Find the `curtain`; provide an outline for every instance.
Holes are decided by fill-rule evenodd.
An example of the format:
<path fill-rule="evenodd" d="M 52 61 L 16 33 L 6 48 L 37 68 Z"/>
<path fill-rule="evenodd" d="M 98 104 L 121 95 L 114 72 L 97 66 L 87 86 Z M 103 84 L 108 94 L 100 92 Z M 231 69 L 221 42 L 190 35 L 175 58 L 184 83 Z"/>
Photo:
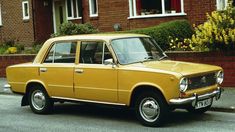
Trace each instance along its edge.
<path fill-rule="evenodd" d="M 176 10 L 177 13 L 181 12 L 181 0 L 171 0 L 171 8 L 172 10 Z"/>
<path fill-rule="evenodd" d="M 141 15 L 141 8 L 142 8 L 141 4 L 141 0 L 136 0 L 136 4 L 137 14 L 140 15 Z"/>

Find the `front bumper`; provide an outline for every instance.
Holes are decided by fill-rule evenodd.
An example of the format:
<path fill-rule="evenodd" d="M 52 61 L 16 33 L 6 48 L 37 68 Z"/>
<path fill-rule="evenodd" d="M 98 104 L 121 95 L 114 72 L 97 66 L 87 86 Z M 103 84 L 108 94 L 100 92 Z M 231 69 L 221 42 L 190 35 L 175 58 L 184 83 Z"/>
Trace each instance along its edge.
<path fill-rule="evenodd" d="M 191 103 L 194 107 L 200 99 L 201 100 L 202 100 L 215 97 L 216 100 L 220 99 L 221 94 L 223 90 L 221 89 L 223 88 L 218 87 L 217 90 L 213 91 L 214 92 L 204 94 L 202 95 L 198 95 L 195 93 L 194 92 L 194 96 L 188 98 L 184 98 L 170 99 L 169 102 L 171 105 L 178 105 L 189 104 Z"/>

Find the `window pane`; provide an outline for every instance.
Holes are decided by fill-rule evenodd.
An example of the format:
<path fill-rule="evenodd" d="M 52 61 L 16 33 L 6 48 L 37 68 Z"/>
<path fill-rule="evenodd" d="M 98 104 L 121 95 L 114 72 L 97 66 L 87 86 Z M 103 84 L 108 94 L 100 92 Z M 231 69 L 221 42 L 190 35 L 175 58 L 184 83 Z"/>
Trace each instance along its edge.
<path fill-rule="evenodd" d="M 77 0 L 77 2 L 78 6 L 77 4 L 78 10 L 78 17 L 81 17 L 82 11 L 82 1 L 81 0 Z"/>
<path fill-rule="evenodd" d="M 53 46 L 50 50 L 44 62 L 45 63 L 52 63 L 53 62 L 53 58 L 55 47 L 55 45 L 53 45 Z"/>
<path fill-rule="evenodd" d="M 224 10 L 225 9 L 227 0 L 217 0 L 217 10 Z"/>
<path fill-rule="evenodd" d="M 103 47 L 103 42 L 82 42 L 81 44 L 80 53 L 80 57 L 79 61 L 80 63 L 91 64 L 102 64 Z"/>
<path fill-rule="evenodd" d="M 157 45 L 156 43 L 149 38 L 126 38 L 122 39 L 117 39 L 112 41 L 111 43 L 115 53 L 116 53 L 118 59 L 121 64 L 127 64 L 131 63 L 140 62 L 151 59 L 159 59 L 164 55 L 162 51 Z"/>
<path fill-rule="evenodd" d="M 181 0 L 165 0 L 165 12 L 168 13 L 180 13 L 181 11 Z"/>
<path fill-rule="evenodd" d="M 70 43 L 72 42 L 63 42 L 65 43 L 60 43 L 56 44 L 55 49 L 54 63 L 73 63 L 75 62 L 76 46 L 76 42 Z"/>
<path fill-rule="evenodd" d="M 107 46 L 105 45 L 104 51 L 104 55 L 103 62 L 104 64 L 104 60 L 110 59 L 114 59 L 113 58 Z"/>
<path fill-rule="evenodd" d="M 95 0 L 91 0 L 91 9 L 92 7 L 91 11 L 93 15 L 96 14 L 97 14 L 97 1 Z"/>
<path fill-rule="evenodd" d="M 73 18 L 77 18 L 77 0 L 73 0 L 73 11 L 74 15 Z"/>
<path fill-rule="evenodd" d="M 148 1 L 144 0 L 136 0 L 136 9 L 137 15 L 145 15 L 158 14 L 162 14 L 162 5 L 161 0 L 146 0 Z"/>
<path fill-rule="evenodd" d="M 67 0 L 67 9 L 68 13 L 67 11 L 68 15 L 67 13 L 68 17 L 72 17 L 72 13 L 71 4 L 71 0 Z"/>
<path fill-rule="evenodd" d="M 28 3 L 24 3 L 24 12 L 26 17 L 29 16 L 28 11 Z"/>

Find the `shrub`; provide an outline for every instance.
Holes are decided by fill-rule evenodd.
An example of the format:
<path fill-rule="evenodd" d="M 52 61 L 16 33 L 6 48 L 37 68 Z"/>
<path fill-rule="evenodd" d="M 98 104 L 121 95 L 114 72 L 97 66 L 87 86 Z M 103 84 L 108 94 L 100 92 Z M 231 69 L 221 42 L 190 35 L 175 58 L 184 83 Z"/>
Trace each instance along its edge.
<path fill-rule="evenodd" d="M 79 24 L 73 23 L 69 21 L 69 22 L 64 23 L 60 25 L 58 33 L 52 35 L 55 36 L 71 35 L 82 34 L 86 34 L 97 33 L 98 31 L 99 30 L 95 28 L 95 27 L 88 23 L 83 24 Z"/>
<path fill-rule="evenodd" d="M 177 42 L 173 44 L 174 46 L 179 44 L 180 43 L 185 43 L 191 47 L 194 51 L 220 51 L 218 50 L 224 51 L 235 50 L 235 11 L 232 7 L 232 5 L 231 1 L 230 1 L 226 10 L 222 11 L 214 11 L 210 14 L 211 15 L 207 14 L 207 21 L 204 23 L 195 27 L 195 34 L 192 35 L 191 39 L 186 39 L 180 42 Z"/>
<path fill-rule="evenodd" d="M 154 38 L 155 40 L 160 46 L 163 50 L 169 50 L 170 48 L 170 44 L 171 38 L 179 38 L 177 39 L 182 40 L 185 38 L 189 38 L 192 36 L 193 32 L 192 28 L 190 24 L 187 20 L 176 20 L 172 21 L 160 24 L 156 26 L 148 28 L 139 29 L 127 31 L 125 31 L 123 32 L 134 33 L 145 34 L 150 36 Z"/>

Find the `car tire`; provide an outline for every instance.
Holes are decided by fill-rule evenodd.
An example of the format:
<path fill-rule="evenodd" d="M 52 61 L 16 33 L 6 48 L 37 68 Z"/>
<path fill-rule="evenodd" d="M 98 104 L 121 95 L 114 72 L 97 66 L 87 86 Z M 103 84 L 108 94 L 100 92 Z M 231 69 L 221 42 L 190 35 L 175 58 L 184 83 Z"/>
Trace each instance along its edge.
<path fill-rule="evenodd" d="M 147 93 L 143 93 L 139 96 L 138 97 L 135 104 L 135 111 L 137 119 L 145 126 L 155 127 L 158 126 L 162 126 L 168 110 L 167 108 L 168 108 L 165 100 L 160 94 L 152 92 L 145 92 Z"/>
<path fill-rule="evenodd" d="M 203 108 L 197 109 L 196 110 L 193 106 L 189 106 L 187 109 L 188 112 L 195 114 L 202 114 L 209 110 L 211 107 L 211 105 L 208 106 Z"/>
<path fill-rule="evenodd" d="M 28 95 L 29 103 L 30 107 L 33 112 L 37 114 L 46 114 L 50 113 L 53 107 L 54 102 L 50 99 L 46 91 L 42 86 L 38 85 L 34 85 L 29 92 L 29 97 Z"/>

